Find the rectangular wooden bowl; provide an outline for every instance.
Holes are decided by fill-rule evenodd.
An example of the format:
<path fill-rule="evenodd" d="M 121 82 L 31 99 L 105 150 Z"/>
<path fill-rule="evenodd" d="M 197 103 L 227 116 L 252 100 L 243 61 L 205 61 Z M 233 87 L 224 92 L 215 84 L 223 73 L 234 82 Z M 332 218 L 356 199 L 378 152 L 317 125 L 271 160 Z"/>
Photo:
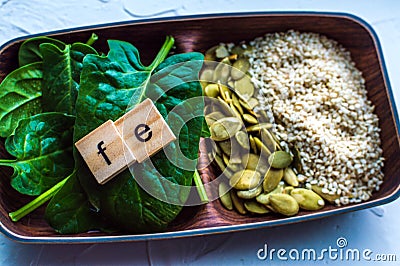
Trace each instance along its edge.
<path fill-rule="evenodd" d="M 56 37 L 68 43 L 87 40 L 93 31 L 101 38 L 93 45 L 100 51 L 107 52 L 106 39 L 126 40 L 137 46 L 144 62 L 149 62 L 156 54 L 166 35 L 172 35 L 176 40 L 176 52 L 203 51 L 221 42 L 233 42 L 248 41 L 268 33 L 284 31 L 291 29 L 322 34 L 337 41 L 350 51 L 357 66 L 363 73 L 366 83 L 369 98 L 376 107 L 375 111 L 380 121 L 382 146 L 386 160 L 384 169 L 385 179 L 381 189 L 367 202 L 340 207 L 328 206 L 319 211 L 311 212 L 301 211 L 296 217 L 286 218 L 276 215 L 256 216 L 241 216 L 232 211 L 225 210 L 217 200 L 201 206 L 186 207 L 165 232 L 151 234 L 133 235 L 107 234 L 99 232 L 91 232 L 75 235 L 59 235 L 52 230 L 43 218 L 43 207 L 16 223 L 9 220 L 8 213 L 17 209 L 30 200 L 14 191 L 8 183 L 13 169 L 0 167 L 0 228 L 3 233 L 14 240 L 31 243 L 74 243 L 132 241 L 181 237 L 253 229 L 305 221 L 376 206 L 395 200 L 400 194 L 400 175 L 399 122 L 383 59 L 380 45 L 376 35 L 370 26 L 359 18 L 347 14 L 304 12 L 277 12 L 273 13 L 244 13 L 224 15 L 210 15 L 135 21 L 81 28 L 41 34 Z M 9 42 L 0 49 L 0 81 L 17 66 L 17 52 L 23 40 L 33 36 L 27 36 Z M 212 167 L 208 167 L 200 173 L 206 183 L 216 175 Z M 4 140 L 0 142 L 0 157 L 5 158 Z M 201 156 L 200 163 L 205 164 L 206 158 Z"/>

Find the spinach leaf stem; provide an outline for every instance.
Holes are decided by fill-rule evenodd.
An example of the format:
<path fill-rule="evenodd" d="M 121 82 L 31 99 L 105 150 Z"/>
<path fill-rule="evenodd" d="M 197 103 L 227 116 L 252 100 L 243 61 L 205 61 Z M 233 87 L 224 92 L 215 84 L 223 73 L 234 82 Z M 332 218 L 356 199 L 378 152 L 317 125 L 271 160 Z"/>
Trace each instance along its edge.
<path fill-rule="evenodd" d="M 194 175 L 194 180 L 196 187 L 198 193 L 201 201 L 203 203 L 208 203 L 209 201 L 209 199 L 206 192 L 204 185 L 197 169 L 196 168 Z"/>
<path fill-rule="evenodd" d="M 94 33 L 93 32 L 91 36 L 86 43 L 87 45 L 92 46 L 94 43 L 95 42 L 98 40 L 98 36 Z"/>
<path fill-rule="evenodd" d="M 74 173 L 71 174 L 48 190 L 43 193 L 33 200 L 19 209 L 13 212 L 9 213 L 9 217 L 10 217 L 12 221 L 16 222 L 30 213 L 35 210 L 53 197 L 66 182 Z"/>

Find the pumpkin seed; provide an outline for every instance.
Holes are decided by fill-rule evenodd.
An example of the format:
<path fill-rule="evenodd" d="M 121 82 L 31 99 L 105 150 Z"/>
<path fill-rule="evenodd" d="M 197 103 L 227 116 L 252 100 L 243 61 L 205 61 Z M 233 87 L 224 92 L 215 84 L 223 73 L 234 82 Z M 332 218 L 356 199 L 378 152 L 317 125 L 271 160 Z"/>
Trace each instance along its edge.
<path fill-rule="evenodd" d="M 263 158 L 262 158 L 258 155 L 251 153 L 246 153 L 242 155 L 242 166 L 247 169 L 251 170 L 255 170 L 259 172 L 261 176 L 264 176 L 268 170 L 270 168 L 269 167 L 268 163 L 263 161 Z"/>
<path fill-rule="evenodd" d="M 322 189 L 321 187 L 317 185 L 313 185 L 312 188 L 313 191 L 315 192 L 324 199 L 332 204 L 334 204 L 336 199 L 339 199 L 340 197 L 340 195 L 336 194 L 330 195 L 332 194 L 324 193 L 323 194 Z"/>
<path fill-rule="evenodd" d="M 257 114 L 258 114 L 258 120 L 263 123 L 271 123 L 272 121 L 271 122 L 267 115 L 265 110 L 259 110 Z"/>
<path fill-rule="evenodd" d="M 256 170 L 258 166 L 260 158 L 258 155 L 251 153 L 247 153 L 243 155 L 241 160 L 242 164 L 242 165 L 245 169 L 252 170 Z"/>
<path fill-rule="evenodd" d="M 261 175 L 257 171 L 249 170 L 245 169 L 235 173 L 231 178 L 230 181 L 230 185 L 235 188 L 239 190 L 248 190 L 254 188 L 258 186 L 261 179 Z"/>
<path fill-rule="evenodd" d="M 233 112 L 238 119 L 242 120 L 242 115 L 240 113 L 233 104 L 231 101 L 229 105 L 230 107 Z"/>
<path fill-rule="evenodd" d="M 227 84 L 226 85 L 230 88 L 234 88 L 234 81 L 232 80 L 228 80 Z M 234 92 L 233 94 L 235 94 Z"/>
<path fill-rule="evenodd" d="M 297 201 L 300 207 L 300 208 L 313 211 L 314 210 L 318 210 L 324 207 L 325 204 L 324 201 L 318 194 L 311 190 L 303 188 L 296 188 L 291 191 L 290 195 Z"/>
<path fill-rule="evenodd" d="M 248 151 L 250 148 L 249 139 L 248 134 L 243 131 L 238 131 L 235 135 L 236 140 L 239 145 L 245 150 Z"/>
<path fill-rule="evenodd" d="M 272 137 L 275 141 L 275 142 L 277 149 L 282 150 L 283 150 L 283 149 L 280 144 L 280 140 L 278 138 L 274 133 L 270 131 L 271 132 L 269 132 Z"/>
<path fill-rule="evenodd" d="M 244 204 L 245 208 L 250 212 L 254 214 L 266 214 L 270 212 L 264 205 L 257 203 L 259 202 L 253 201 L 245 201 Z"/>
<path fill-rule="evenodd" d="M 231 98 L 230 96 L 231 92 L 229 88 L 227 86 L 223 85 L 220 83 L 217 84 L 217 85 L 219 92 L 219 93 L 222 97 L 225 102 L 226 102 Z"/>
<path fill-rule="evenodd" d="M 246 103 L 246 101 L 243 101 L 239 96 L 239 102 L 244 109 L 245 109 L 244 112 L 246 111 L 248 113 L 256 117 L 257 117 L 257 115 Z"/>
<path fill-rule="evenodd" d="M 238 142 L 237 142 L 236 138 L 231 138 L 231 143 L 232 147 L 230 161 L 231 163 L 240 164 L 241 162 L 241 153 L 242 149 Z M 236 137 L 236 134 L 235 135 Z"/>
<path fill-rule="evenodd" d="M 256 133 L 260 132 L 261 129 L 268 129 L 272 128 L 272 124 L 268 123 L 262 123 L 254 125 L 247 127 L 246 126 L 246 131 L 249 132 L 258 132 Z"/>
<path fill-rule="evenodd" d="M 238 97 L 239 95 L 239 99 L 238 99 L 240 104 L 241 104 L 242 107 L 248 111 L 251 111 L 252 110 L 250 106 L 248 105 L 247 101 L 241 98 L 239 94 Z"/>
<path fill-rule="evenodd" d="M 266 157 L 260 157 L 259 163 L 258 163 L 256 171 L 257 170 L 261 175 L 261 176 L 265 176 L 265 175 L 270 167 L 270 166 L 265 158 Z"/>
<path fill-rule="evenodd" d="M 215 61 L 216 59 L 216 53 L 215 55 L 217 48 L 220 46 L 216 45 L 218 46 L 214 46 L 207 50 L 204 57 L 204 60 L 211 61 Z"/>
<path fill-rule="evenodd" d="M 259 203 L 266 205 L 269 204 L 269 193 L 263 193 L 259 194 L 256 198 L 256 201 Z"/>
<path fill-rule="evenodd" d="M 259 101 L 255 98 L 253 97 L 247 100 L 247 102 L 248 106 L 253 110 L 259 103 Z"/>
<path fill-rule="evenodd" d="M 280 168 L 280 169 L 288 167 L 291 163 L 293 159 L 292 160 L 292 156 L 288 153 L 284 151 L 276 151 L 270 155 L 268 159 L 269 164 L 273 167 L 276 168 Z"/>
<path fill-rule="evenodd" d="M 225 116 L 232 117 L 236 117 L 236 115 L 231 109 L 229 105 L 219 97 L 218 97 L 215 104 L 215 109 L 218 110 L 223 113 L 227 115 Z M 212 97 L 211 99 L 213 99 Z"/>
<path fill-rule="evenodd" d="M 256 197 L 256 201 L 262 204 L 266 204 L 265 205 L 269 204 L 269 196 L 272 194 L 282 193 L 284 189 L 284 185 L 280 184 L 275 188 L 275 189 L 268 193 L 262 193 Z"/>
<path fill-rule="evenodd" d="M 247 211 L 244 205 L 244 204 L 243 200 L 239 198 L 234 190 L 232 190 L 234 189 L 230 190 L 230 194 L 233 205 L 238 212 L 243 215 L 247 213 Z"/>
<path fill-rule="evenodd" d="M 224 153 L 222 158 L 224 163 L 224 164 L 228 166 L 229 164 L 229 157 Z"/>
<path fill-rule="evenodd" d="M 257 124 L 258 122 L 258 120 L 253 116 L 249 114 L 243 114 L 243 116 L 242 116 L 244 121 L 251 124 Z"/>
<path fill-rule="evenodd" d="M 226 102 L 229 104 L 233 103 L 232 102 L 231 96 L 230 92 L 226 91 L 225 90 L 225 94 Z"/>
<path fill-rule="evenodd" d="M 284 176 L 283 178 L 285 182 L 291 186 L 297 187 L 298 185 L 299 187 L 299 183 L 297 177 L 297 176 L 292 169 L 293 168 L 287 167 L 284 171 Z"/>
<path fill-rule="evenodd" d="M 227 165 L 227 169 L 228 169 L 233 173 L 235 173 L 244 169 L 241 163 L 229 163 L 231 164 Z"/>
<path fill-rule="evenodd" d="M 205 95 L 209 97 L 215 98 L 219 95 L 220 91 L 218 84 L 212 83 L 213 84 L 208 84 L 205 88 Z"/>
<path fill-rule="evenodd" d="M 211 138 L 216 141 L 219 141 L 226 140 L 232 137 L 241 129 L 242 125 L 242 123 L 238 118 L 234 117 L 225 117 L 214 122 L 210 127 Z"/>
<path fill-rule="evenodd" d="M 255 90 L 254 86 L 249 77 L 245 75 L 243 78 L 235 81 L 235 89 L 238 95 L 240 95 L 240 97 L 247 101 L 248 100 L 253 96 Z"/>
<path fill-rule="evenodd" d="M 226 141 L 222 141 L 218 142 L 218 144 L 223 153 L 224 153 L 229 156 L 231 156 L 232 149 L 231 142 L 230 140 L 224 140 Z"/>
<path fill-rule="evenodd" d="M 269 202 L 272 208 L 277 212 L 283 215 L 288 216 L 292 216 L 298 213 L 299 209 L 299 205 L 295 199 L 291 196 L 286 194 L 278 193 L 276 194 L 271 194 L 269 197 Z"/>
<path fill-rule="evenodd" d="M 232 93 L 232 100 L 233 104 L 237 109 L 242 116 L 244 113 L 243 109 L 240 103 L 238 98 L 237 97 L 235 93 Z"/>
<path fill-rule="evenodd" d="M 259 150 L 261 155 L 263 155 L 267 156 L 271 154 L 271 152 L 258 137 L 254 137 L 254 140 L 258 150 Z"/>
<path fill-rule="evenodd" d="M 225 46 L 221 45 L 219 45 L 215 50 L 215 56 L 218 58 L 224 58 L 229 56 L 229 53 Z"/>
<path fill-rule="evenodd" d="M 293 192 L 294 187 L 292 186 L 288 186 L 284 187 L 284 188 L 282 192 L 284 194 L 288 194 L 289 196 L 292 190 Z"/>
<path fill-rule="evenodd" d="M 249 135 L 250 146 L 252 151 L 253 151 L 253 153 L 257 154 L 257 147 L 255 143 L 254 139 L 252 135 Z"/>
<path fill-rule="evenodd" d="M 282 180 L 283 174 L 283 169 L 269 168 L 264 177 L 263 183 L 263 187 L 265 192 L 270 192 L 276 188 L 281 180 Z"/>
<path fill-rule="evenodd" d="M 231 210 L 233 209 L 232 200 L 229 192 L 229 188 L 226 184 L 221 182 L 220 184 L 219 182 L 219 190 L 218 188 L 219 193 L 219 197 L 222 204 L 226 209 Z"/>
<path fill-rule="evenodd" d="M 261 130 L 261 137 L 263 142 L 268 149 L 273 152 L 278 149 L 278 146 L 271 134 L 270 131 L 264 128 L 262 129 Z"/>
<path fill-rule="evenodd" d="M 227 81 L 230 75 L 231 67 L 229 64 L 226 64 L 222 62 L 220 63 L 219 63 L 215 69 L 213 76 L 213 81 L 215 82 L 219 82 L 222 84 L 226 84 Z"/>
<path fill-rule="evenodd" d="M 245 50 L 240 46 L 234 46 L 231 51 L 232 54 L 235 54 L 239 56 L 243 55 L 243 54 Z"/>
<path fill-rule="evenodd" d="M 210 113 L 206 115 L 205 116 L 205 120 L 206 118 L 207 125 L 211 126 L 214 122 L 225 117 L 221 112 L 217 111 Z"/>
<path fill-rule="evenodd" d="M 262 186 L 256 186 L 258 187 L 248 190 L 241 190 L 237 191 L 238 198 L 239 197 L 245 199 L 251 199 L 256 197 L 262 193 Z"/>
<path fill-rule="evenodd" d="M 246 74 L 250 67 L 250 65 L 249 61 L 245 58 L 241 58 L 239 59 L 233 63 L 233 68 L 231 72 L 231 75 L 232 79 L 237 80 L 242 79 Z"/>
<path fill-rule="evenodd" d="M 206 82 L 210 82 L 214 79 L 213 78 L 214 69 L 208 68 L 206 69 L 204 69 L 201 73 L 200 77 L 200 81 Z"/>

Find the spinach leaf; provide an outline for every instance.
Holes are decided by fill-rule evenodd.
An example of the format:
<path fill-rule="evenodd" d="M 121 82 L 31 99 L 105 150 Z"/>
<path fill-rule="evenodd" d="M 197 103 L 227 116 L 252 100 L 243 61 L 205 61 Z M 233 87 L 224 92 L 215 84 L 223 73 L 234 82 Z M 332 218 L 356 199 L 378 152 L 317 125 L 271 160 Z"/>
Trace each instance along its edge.
<path fill-rule="evenodd" d="M 74 123 L 74 117 L 56 113 L 45 113 L 21 121 L 14 135 L 9 137 L 6 142 L 6 149 L 13 155 L 18 157 L 14 160 L 0 160 L 0 164 L 15 168 L 11 183 L 13 187 L 22 193 L 32 195 L 41 194 L 46 188 L 51 188 L 20 209 L 9 214 L 13 221 L 17 221 L 35 209 L 53 196 L 65 183 L 70 177 L 64 177 L 72 172 L 74 164 L 72 153 L 72 127 Z M 39 37 L 30 39 L 24 42 L 19 51 L 19 59 L 22 66 L 16 71 L 8 76 L 2 86 L 8 86 L 15 79 L 15 87 L 29 88 L 29 84 L 38 91 L 35 101 L 37 109 L 33 108 L 25 108 L 33 114 L 41 111 L 41 105 L 45 111 L 57 111 L 73 113 L 77 93 L 83 58 L 87 54 L 98 54 L 91 46 L 97 39 L 97 35 L 93 34 L 86 44 L 78 43 L 67 45 L 57 40 L 46 37 Z M 31 69 L 30 65 L 37 66 L 40 71 L 40 81 L 34 83 L 22 82 L 18 80 L 28 76 Z M 30 112 L 16 112 L 13 122 L 15 126 L 21 118 L 29 117 Z M 13 106 L 14 110 L 22 107 L 26 103 L 21 100 Z M 25 96 L 30 95 L 24 91 L 20 94 Z M 7 93 L 2 93 L 7 96 L 2 98 L 9 100 Z M 22 137 L 25 128 L 26 138 Z M 11 87 L 10 94 L 15 93 Z M 34 132 L 37 128 L 40 132 Z"/>
<path fill-rule="evenodd" d="M 20 119 L 34 115 L 42 111 L 40 98 L 42 93 L 41 92 L 42 76 L 43 78 L 42 66 L 42 62 L 37 62 L 19 68 L 10 73 L 2 82 L 0 85 L 0 137 L 7 137 L 13 133 Z"/>
<path fill-rule="evenodd" d="M 198 73 L 201 68 L 203 56 L 199 53 L 192 53 L 175 55 L 168 58 L 162 63 L 172 44 L 169 40 L 150 66 L 144 67 L 140 61 L 137 49 L 130 44 L 118 41 L 109 41 L 110 51 L 108 56 L 89 55 L 85 57 L 81 80 L 81 84 L 76 105 L 76 120 L 74 134 L 75 141 L 84 136 L 108 119 L 116 120 L 126 112 L 127 108 L 131 108 L 146 98 L 151 98 L 162 115 L 178 137 L 167 149 L 174 159 L 170 162 L 164 151 L 160 151 L 150 159 L 141 164 L 136 164 L 131 174 L 127 169 L 105 185 L 98 185 L 83 161 L 79 154 L 75 154 L 78 178 L 94 207 L 120 228 L 128 231 L 143 232 L 156 231 L 165 228 L 176 216 L 180 211 L 188 195 L 188 190 L 178 185 L 187 186 L 191 185 L 196 163 L 186 167 L 178 167 L 175 163 L 182 165 L 181 158 L 177 150 L 179 146 L 181 154 L 191 159 L 196 160 L 198 152 L 198 144 L 202 128 L 203 117 L 191 117 L 189 121 L 180 113 L 167 114 L 179 104 L 186 109 L 185 115 L 204 109 L 196 105 L 185 104 L 185 100 L 202 95 L 202 90 L 198 81 Z M 157 197 L 148 194 L 136 181 L 140 179 L 141 184 L 152 190 Z M 58 192 L 63 194 L 64 187 Z M 171 89 L 166 91 L 164 86 Z"/>
<path fill-rule="evenodd" d="M 71 234 L 79 232 L 85 232 L 94 229 L 99 229 L 104 228 L 105 222 L 103 218 L 101 218 L 99 214 L 91 210 L 91 206 L 84 191 L 79 183 L 79 181 L 73 173 L 62 187 L 62 190 L 57 193 L 50 201 L 46 208 L 45 218 L 56 231 L 65 234 Z"/>
<path fill-rule="evenodd" d="M 66 45 L 62 48 L 51 43 L 40 44 L 40 52 L 43 57 L 43 65 L 42 104 L 44 111 L 56 111 L 71 114 L 75 114 L 75 103 L 79 87 L 81 70 L 82 70 L 82 61 L 86 54 L 97 54 L 96 50 L 90 46 L 82 43 L 75 43 L 71 45 Z"/>
<path fill-rule="evenodd" d="M 0 165 L 8 166 L 14 168 L 14 172 L 11 178 L 11 186 L 21 193 L 29 195 L 38 195 L 48 189 L 67 176 L 73 171 L 74 163 L 71 146 L 74 121 L 74 117 L 55 112 L 53 113 L 41 113 L 25 119 L 21 119 L 15 131 L 14 135 L 9 136 L 6 140 L 5 147 L 10 154 L 17 158 L 13 160 L 0 160 Z"/>
<path fill-rule="evenodd" d="M 144 67 L 140 61 L 138 49 L 131 44 L 123 41 L 109 40 L 110 53 L 107 56 L 87 55 L 84 60 L 84 65 L 81 77 L 81 87 L 76 104 L 77 122 L 75 126 L 74 136 L 74 140 L 79 140 L 106 120 L 111 119 L 115 120 L 123 115 L 128 107 L 134 92 L 137 90 L 136 96 L 140 95 L 140 101 L 143 100 L 143 89 L 148 81 L 152 72 L 159 63 L 164 60 L 168 52 L 162 48 L 156 58 L 150 66 Z M 167 45 L 168 51 L 172 46 L 170 39 L 167 39 L 164 46 Z"/>
<path fill-rule="evenodd" d="M 19 52 L 19 59 L 22 66 L 7 75 L 0 85 L 0 137 L 6 137 L 12 134 L 19 120 L 42 112 L 42 105 L 45 111 L 59 111 L 73 114 L 75 100 L 77 96 L 77 92 L 83 59 L 86 54 L 98 54 L 91 46 L 81 43 L 75 43 L 71 45 L 67 45 L 57 40 L 46 37 L 37 37 L 25 41 L 21 46 Z M 92 36 L 88 42 L 92 43 L 96 39 Z M 42 44 L 43 49 L 39 48 Z M 43 100 L 40 99 L 43 94 Z"/>
<path fill-rule="evenodd" d="M 65 48 L 65 44 L 59 40 L 43 36 L 39 36 L 39 37 L 30 38 L 22 43 L 20 48 L 18 54 L 19 65 L 22 66 L 32 63 L 37 62 L 41 62 L 43 59 L 43 57 L 39 47 L 42 43 L 47 43 L 52 44 L 56 46 L 61 49 Z"/>

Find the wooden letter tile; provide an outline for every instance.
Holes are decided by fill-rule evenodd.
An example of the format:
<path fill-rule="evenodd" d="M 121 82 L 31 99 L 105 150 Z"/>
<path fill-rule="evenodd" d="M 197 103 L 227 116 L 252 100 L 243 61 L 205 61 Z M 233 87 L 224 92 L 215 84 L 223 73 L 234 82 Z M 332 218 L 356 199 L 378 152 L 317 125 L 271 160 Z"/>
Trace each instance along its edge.
<path fill-rule="evenodd" d="M 79 141 L 74 144 L 80 153 L 98 182 L 98 183 L 103 184 L 120 172 L 136 161 L 134 156 L 126 145 L 113 122 L 109 120 L 91 132 Z"/>
<path fill-rule="evenodd" d="M 173 133 L 153 103 L 150 99 L 147 99 L 138 105 L 115 122 L 115 125 L 129 148 L 130 148 L 136 159 L 140 163 L 147 159 L 165 146 L 176 139 Z"/>

